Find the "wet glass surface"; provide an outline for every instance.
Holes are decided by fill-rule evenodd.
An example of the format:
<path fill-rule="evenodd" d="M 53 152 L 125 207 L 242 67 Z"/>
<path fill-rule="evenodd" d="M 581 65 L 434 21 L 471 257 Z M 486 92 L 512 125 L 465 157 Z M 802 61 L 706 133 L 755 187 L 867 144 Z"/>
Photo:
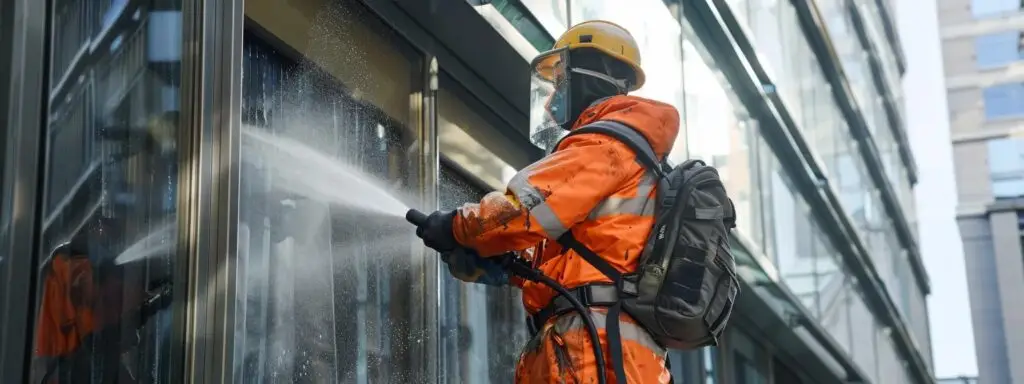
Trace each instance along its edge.
<path fill-rule="evenodd" d="M 521 348 L 527 343 L 528 335 L 520 289 L 512 287 L 493 287 L 460 282 L 442 270 L 442 313 L 440 317 L 440 338 L 444 355 L 441 383 L 502 383 L 511 381 Z M 441 209 L 453 209 L 467 202 L 477 202 L 487 192 L 451 166 L 443 165 L 440 172 L 439 186 Z"/>
<path fill-rule="evenodd" d="M 254 22 L 245 38 L 243 81 L 243 126 L 240 183 L 234 381 L 240 383 L 400 382 L 413 383 L 433 381 L 420 374 L 424 345 L 431 332 L 422 319 L 426 304 L 416 297 L 414 288 L 424 286 L 422 251 L 403 215 L 405 208 L 394 201 L 409 201 L 417 192 L 418 112 L 409 101 L 419 87 L 416 74 L 421 70 L 420 57 L 385 30 L 369 12 L 356 2 L 307 1 L 282 3 L 256 0 L 246 2 L 246 15 Z M 267 139 L 256 146 L 256 137 Z"/>
<path fill-rule="evenodd" d="M 169 310 L 176 237 L 176 196 L 178 188 L 178 142 L 182 24 L 181 1 L 54 1 L 49 80 L 41 238 L 43 254 L 39 258 L 34 339 L 31 361 L 31 383 L 163 383 L 169 381 L 171 319 Z"/>

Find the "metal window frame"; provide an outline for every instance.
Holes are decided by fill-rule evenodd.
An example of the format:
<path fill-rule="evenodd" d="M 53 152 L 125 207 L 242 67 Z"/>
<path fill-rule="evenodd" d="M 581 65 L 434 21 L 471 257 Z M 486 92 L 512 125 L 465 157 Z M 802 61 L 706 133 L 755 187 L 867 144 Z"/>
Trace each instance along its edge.
<path fill-rule="evenodd" d="M 234 270 L 237 242 L 238 170 L 241 118 L 241 95 L 243 16 L 243 0 L 190 0 L 183 6 L 184 51 L 182 55 L 182 127 L 180 148 L 184 163 L 179 174 L 179 262 L 177 266 L 175 286 L 188 288 L 184 294 L 176 294 L 174 321 L 178 326 L 172 340 L 182 343 L 183 353 L 174 354 L 172 365 L 179 377 L 171 378 L 174 383 L 231 382 L 234 318 Z"/>
<path fill-rule="evenodd" d="M 32 344 L 33 304 L 35 300 L 35 269 L 38 243 L 40 208 L 39 202 L 42 140 L 45 107 L 44 92 L 46 82 L 49 41 L 47 10 L 49 2 L 36 0 L 4 1 L 2 9 L 5 18 L 13 18 L 10 24 L 4 23 L 4 37 L 11 45 L 2 47 L 11 54 L 3 59 L 9 61 L 9 79 L 5 79 L 4 95 L 5 123 L 2 201 L 0 207 L 0 256 L 10 259 L 0 266 L 0 341 L 0 376 L 27 383 L 29 352 Z"/>

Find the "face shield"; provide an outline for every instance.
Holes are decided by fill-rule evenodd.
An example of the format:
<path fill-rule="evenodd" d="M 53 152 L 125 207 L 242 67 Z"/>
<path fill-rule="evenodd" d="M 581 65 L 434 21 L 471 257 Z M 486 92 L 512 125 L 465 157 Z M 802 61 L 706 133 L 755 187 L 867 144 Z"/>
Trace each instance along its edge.
<path fill-rule="evenodd" d="M 546 53 L 534 59 L 532 63 L 531 80 L 530 134 L 531 142 L 538 147 L 546 151 L 552 150 L 557 143 L 568 132 L 562 127 L 569 123 L 570 113 L 570 93 L 568 70 L 568 49 L 563 48 Z"/>

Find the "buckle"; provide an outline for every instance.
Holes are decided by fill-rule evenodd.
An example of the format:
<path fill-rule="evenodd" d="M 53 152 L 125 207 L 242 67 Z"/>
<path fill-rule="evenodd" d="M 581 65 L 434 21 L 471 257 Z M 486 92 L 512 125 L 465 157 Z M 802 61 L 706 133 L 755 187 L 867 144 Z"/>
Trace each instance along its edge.
<path fill-rule="evenodd" d="M 586 285 L 575 289 L 573 293 L 584 307 L 589 308 L 594 303 L 592 292 L 589 285 Z"/>

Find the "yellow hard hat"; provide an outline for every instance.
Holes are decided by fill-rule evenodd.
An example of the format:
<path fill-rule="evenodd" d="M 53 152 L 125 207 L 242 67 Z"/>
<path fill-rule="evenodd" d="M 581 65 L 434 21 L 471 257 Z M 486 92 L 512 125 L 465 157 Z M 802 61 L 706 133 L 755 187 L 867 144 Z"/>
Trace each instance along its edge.
<path fill-rule="evenodd" d="M 632 35 L 624 28 L 614 23 L 603 20 L 590 20 L 574 25 L 559 37 L 550 51 L 538 55 L 543 56 L 553 51 L 564 49 L 572 50 L 580 48 L 591 48 L 599 51 L 629 65 L 635 73 L 635 84 L 631 84 L 629 90 L 633 91 L 642 87 L 645 81 L 645 75 L 641 65 L 641 60 L 638 46 Z"/>

